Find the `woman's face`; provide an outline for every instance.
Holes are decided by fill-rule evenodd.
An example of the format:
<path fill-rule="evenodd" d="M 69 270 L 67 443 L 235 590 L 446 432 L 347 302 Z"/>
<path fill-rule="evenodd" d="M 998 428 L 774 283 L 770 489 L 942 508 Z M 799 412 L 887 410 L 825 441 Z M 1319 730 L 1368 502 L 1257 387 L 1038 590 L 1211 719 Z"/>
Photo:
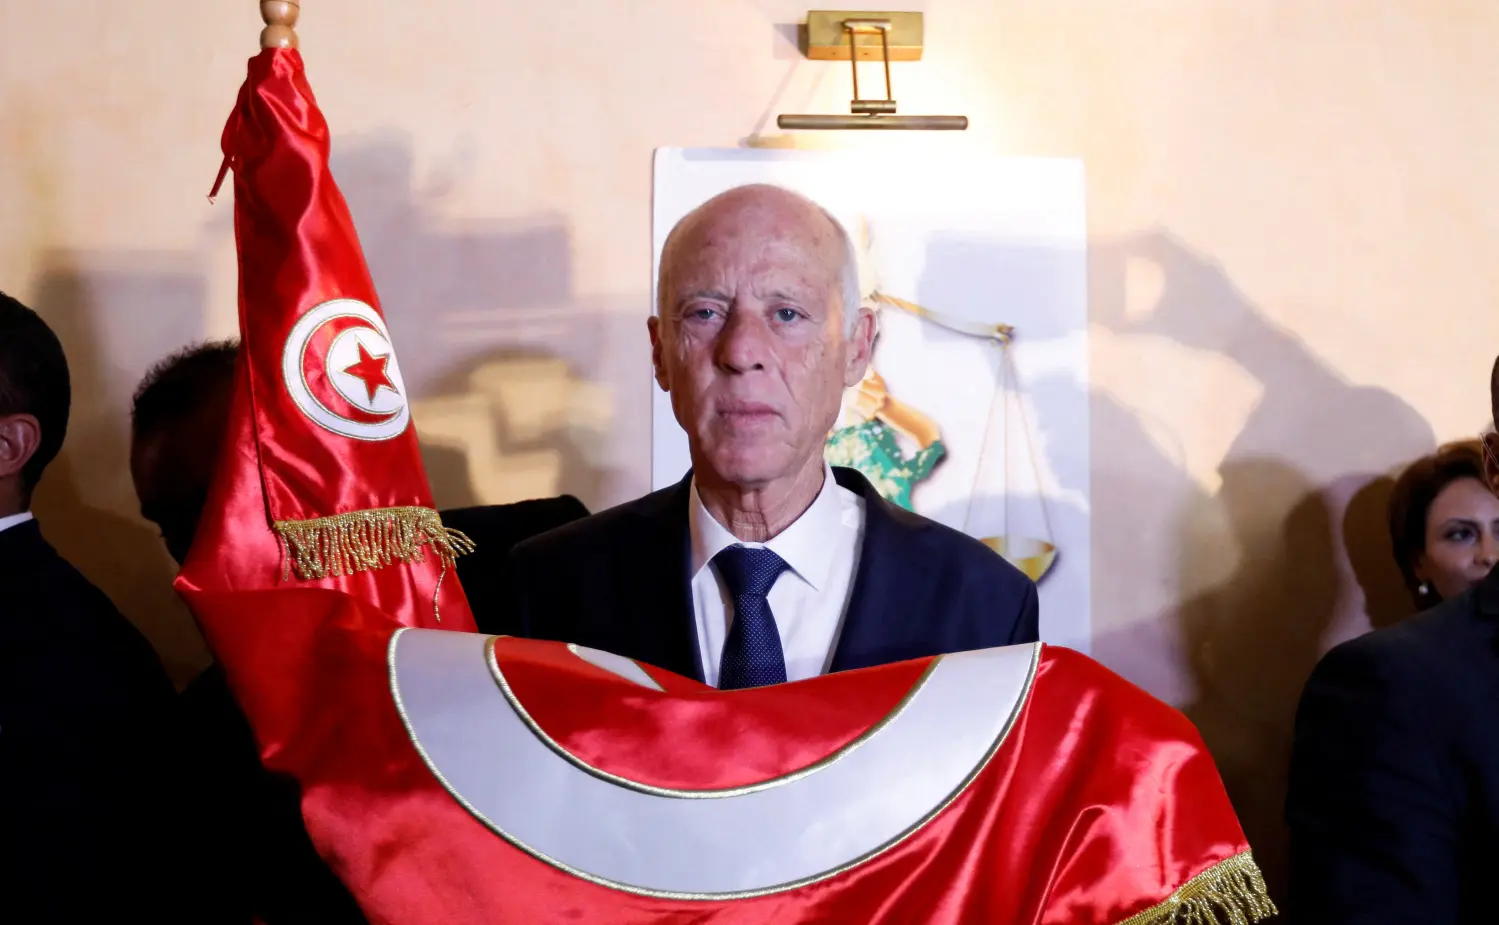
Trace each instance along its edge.
<path fill-rule="evenodd" d="M 1415 572 L 1418 579 L 1429 584 L 1441 599 L 1450 600 L 1482 580 L 1499 557 L 1499 499 L 1477 478 L 1462 478 L 1449 483 L 1435 498 L 1427 513 L 1425 551 L 1416 564 Z"/>

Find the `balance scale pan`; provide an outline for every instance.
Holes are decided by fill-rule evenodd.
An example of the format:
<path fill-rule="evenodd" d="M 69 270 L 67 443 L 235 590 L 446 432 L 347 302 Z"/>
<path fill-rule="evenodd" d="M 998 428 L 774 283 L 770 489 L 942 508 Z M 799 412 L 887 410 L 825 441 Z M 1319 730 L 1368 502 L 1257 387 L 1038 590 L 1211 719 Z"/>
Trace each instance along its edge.
<path fill-rule="evenodd" d="M 1050 542 L 1030 537 L 999 536 L 982 538 L 983 543 L 1017 567 L 1033 581 L 1039 581 L 1051 568 L 1055 562 L 1058 548 Z"/>

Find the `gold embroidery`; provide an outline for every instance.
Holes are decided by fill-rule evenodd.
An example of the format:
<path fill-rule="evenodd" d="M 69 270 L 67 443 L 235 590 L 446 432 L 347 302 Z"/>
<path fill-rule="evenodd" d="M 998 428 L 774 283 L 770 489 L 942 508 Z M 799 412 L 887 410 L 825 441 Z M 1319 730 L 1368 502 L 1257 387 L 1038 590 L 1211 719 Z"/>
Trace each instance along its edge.
<path fill-rule="evenodd" d="M 1269 896 L 1261 873 L 1248 850 L 1213 866 L 1194 877 L 1163 902 L 1123 921 L 1118 925 L 1249 925 L 1275 915 L 1278 911 Z"/>
<path fill-rule="evenodd" d="M 288 573 L 294 568 L 299 579 L 312 580 L 342 576 L 380 568 L 395 563 L 419 563 L 424 561 L 424 547 L 430 547 L 444 566 L 475 548 L 473 541 L 459 531 L 444 527 L 436 510 L 423 507 L 393 507 L 352 512 L 309 520 L 279 521 L 272 525 L 281 540 Z"/>

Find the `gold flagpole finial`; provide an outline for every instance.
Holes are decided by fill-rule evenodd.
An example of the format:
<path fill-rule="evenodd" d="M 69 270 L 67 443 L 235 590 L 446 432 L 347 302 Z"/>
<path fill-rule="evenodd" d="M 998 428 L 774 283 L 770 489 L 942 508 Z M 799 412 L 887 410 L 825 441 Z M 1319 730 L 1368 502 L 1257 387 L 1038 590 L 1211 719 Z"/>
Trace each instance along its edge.
<path fill-rule="evenodd" d="M 262 48 L 282 47 L 287 48 L 297 48 L 299 43 L 294 27 L 298 19 L 300 10 L 299 3 L 292 0 L 260 0 L 260 11 L 265 27 L 260 34 L 260 44 Z"/>

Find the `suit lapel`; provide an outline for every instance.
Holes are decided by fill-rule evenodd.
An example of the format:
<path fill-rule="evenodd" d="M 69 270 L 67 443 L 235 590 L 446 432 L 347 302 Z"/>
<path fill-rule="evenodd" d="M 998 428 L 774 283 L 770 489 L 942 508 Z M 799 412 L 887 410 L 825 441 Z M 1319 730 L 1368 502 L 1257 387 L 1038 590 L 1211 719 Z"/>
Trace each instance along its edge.
<path fill-rule="evenodd" d="M 905 635 L 920 623 L 912 614 L 901 615 L 921 578 L 900 553 L 902 527 L 890 505 L 859 472 L 837 466 L 832 470 L 840 486 L 856 493 L 864 500 L 865 517 L 863 534 L 850 598 L 828 671 L 839 671 L 865 667 L 891 660 L 887 655 L 905 648 Z"/>
<path fill-rule="evenodd" d="M 637 634 L 645 649 L 640 657 L 649 663 L 699 681 L 703 679 L 688 570 L 690 561 L 690 539 L 688 521 L 688 507 L 692 474 L 689 470 L 686 477 L 673 488 L 659 494 L 660 503 L 639 513 L 646 523 L 643 532 L 647 540 L 634 548 L 622 550 L 619 559 L 624 571 L 616 587 L 629 588 Z"/>

